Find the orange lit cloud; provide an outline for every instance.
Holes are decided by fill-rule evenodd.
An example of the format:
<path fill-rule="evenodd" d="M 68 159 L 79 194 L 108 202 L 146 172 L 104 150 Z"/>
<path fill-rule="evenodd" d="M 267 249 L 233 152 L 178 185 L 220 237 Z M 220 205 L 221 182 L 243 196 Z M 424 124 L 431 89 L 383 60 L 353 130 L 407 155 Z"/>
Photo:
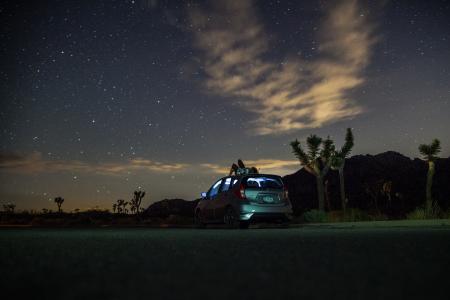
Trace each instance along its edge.
<path fill-rule="evenodd" d="M 372 31 L 374 27 L 360 11 L 356 0 L 338 2 L 328 10 L 317 37 L 319 43 L 317 59 L 307 61 L 297 58 L 286 57 L 283 63 L 277 63 L 266 58 L 270 49 L 268 37 L 256 14 L 252 1 L 212 1 L 213 10 L 207 12 L 197 8 L 189 10 L 195 39 L 195 46 L 202 51 L 202 58 L 207 79 L 205 85 L 207 90 L 221 95 L 234 97 L 241 101 L 244 108 L 257 116 L 251 122 L 254 134 L 277 134 L 299 129 L 320 127 L 327 124 L 353 117 L 363 112 L 363 107 L 347 95 L 349 91 L 363 84 L 365 79 L 361 72 L 369 62 L 372 47 L 376 41 Z"/>
<path fill-rule="evenodd" d="M 122 162 L 96 163 L 91 163 L 74 160 L 52 160 L 43 158 L 42 154 L 37 152 L 26 155 L 0 153 L 0 172 L 5 172 L 29 175 L 47 173 L 85 173 L 103 175 L 120 175 L 138 171 L 144 171 L 158 173 L 212 173 L 224 176 L 228 174 L 231 165 L 224 165 L 208 163 L 195 164 L 179 163 L 164 163 L 141 158 L 137 158 Z M 300 168 L 299 162 L 295 160 L 260 159 L 256 160 L 246 160 L 246 165 L 256 167 L 260 173 L 266 173 L 284 175 L 292 173 L 296 171 Z"/>
<path fill-rule="evenodd" d="M 45 160 L 38 151 L 28 155 L 8 154 L 0 154 L 0 171 L 4 171 L 16 173 L 31 174 L 65 172 L 78 173 L 76 172 L 106 175 L 118 175 L 135 171 L 166 172 L 179 172 L 185 170 L 188 164 L 169 163 L 165 163 L 139 158 L 131 159 L 125 162 L 117 163 L 90 163 L 74 160 Z"/>

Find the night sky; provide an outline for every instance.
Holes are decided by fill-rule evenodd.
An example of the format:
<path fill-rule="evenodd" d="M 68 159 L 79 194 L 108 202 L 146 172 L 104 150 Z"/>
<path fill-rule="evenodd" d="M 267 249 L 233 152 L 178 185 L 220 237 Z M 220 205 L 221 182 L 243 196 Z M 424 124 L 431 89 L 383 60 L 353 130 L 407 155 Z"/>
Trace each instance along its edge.
<path fill-rule="evenodd" d="M 59 195 L 66 199 L 62 209 L 108 207 L 119 198 L 130 199 L 133 190 L 146 190 L 145 205 L 166 198 L 195 199 L 212 184 L 214 179 L 225 174 L 230 164 L 240 158 L 264 172 L 286 175 L 300 168 L 288 143 L 295 138 L 303 141 L 308 134 L 329 135 L 341 146 L 346 127 L 353 127 L 355 138 L 354 154 L 376 154 L 390 149 L 411 157 L 418 157 L 418 145 L 439 137 L 443 150 L 441 156 L 450 156 L 450 1 L 362 1 L 203 1 L 197 2 L 144 0 L 124 1 L 3 1 L 0 5 L 1 104 L 0 117 L 0 203 L 15 202 L 18 209 L 56 208 L 51 199 Z"/>

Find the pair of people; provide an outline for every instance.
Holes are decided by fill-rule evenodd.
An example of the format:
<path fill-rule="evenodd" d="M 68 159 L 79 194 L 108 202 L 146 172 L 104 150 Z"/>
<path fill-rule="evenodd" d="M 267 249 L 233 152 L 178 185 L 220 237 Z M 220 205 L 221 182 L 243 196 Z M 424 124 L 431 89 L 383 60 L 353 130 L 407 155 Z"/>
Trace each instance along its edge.
<path fill-rule="evenodd" d="M 259 173 L 256 167 L 249 167 L 251 168 L 246 167 L 242 160 L 240 159 L 238 159 L 238 163 L 237 164 L 233 163 L 231 167 L 229 172 L 229 176 L 231 176 L 233 173 L 238 176 L 238 175 L 253 174 L 257 174 Z"/>

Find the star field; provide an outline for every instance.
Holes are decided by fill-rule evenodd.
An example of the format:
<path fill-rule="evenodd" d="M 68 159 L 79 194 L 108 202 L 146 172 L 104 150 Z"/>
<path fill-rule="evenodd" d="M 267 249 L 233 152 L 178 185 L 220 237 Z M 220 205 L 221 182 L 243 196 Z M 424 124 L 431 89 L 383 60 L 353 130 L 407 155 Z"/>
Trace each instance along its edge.
<path fill-rule="evenodd" d="M 339 145 L 348 126 L 354 129 L 356 145 L 353 154 L 378 153 L 392 149 L 412 157 L 418 156 L 417 146 L 436 137 L 442 141 L 443 157 L 450 154 L 449 114 L 450 110 L 450 5 L 448 1 L 398 1 L 385 3 L 346 1 L 335 7 L 323 2 L 272 1 L 232 3 L 200 1 L 136 1 L 56 1 L 7 1 L 0 4 L 1 26 L 0 32 L 1 80 L 0 140 L 2 157 L 0 164 L 0 201 L 16 201 L 19 209 L 51 207 L 49 200 L 58 195 L 65 197 L 67 208 L 107 207 L 118 198 L 128 199 L 136 188 L 147 190 L 146 203 L 172 197 L 194 199 L 212 183 L 222 170 L 238 158 L 251 161 L 273 160 L 283 167 L 265 170 L 287 174 L 298 169 L 288 143 L 295 138 L 302 139 L 311 133 L 332 136 Z M 340 16 L 346 21 L 343 27 L 331 26 Z M 341 42 L 348 36 L 360 37 L 352 44 Z M 344 18 L 351 12 L 355 18 Z M 341 40 L 332 37 L 339 34 Z"/>

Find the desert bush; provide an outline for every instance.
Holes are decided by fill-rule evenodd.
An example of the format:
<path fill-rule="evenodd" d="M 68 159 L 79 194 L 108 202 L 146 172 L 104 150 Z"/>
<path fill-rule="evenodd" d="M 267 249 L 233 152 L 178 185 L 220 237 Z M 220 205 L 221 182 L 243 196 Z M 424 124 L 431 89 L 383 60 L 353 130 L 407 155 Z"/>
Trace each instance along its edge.
<path fill-rule="evenodd" d="M 389 220 L 389 218 L 386 214 L 380 213 L 376 213 L 374 214 L 369 214 L 369 219 L 372 221 L 385 221 Z"/>
<path fill-rule="evenodd" d="M 328 218 L 326 212 L 319 210 L 314 209 L 306 212 L 303 214 L 303 218 L 305 222 L 314 223 L 320 223 L 327 222 L 328 220 Z"/>
<path fill-rule="evenodd" d="M 351 208 L 346 210 L 343 221 L 348 222 L 368 221 L 370 220 L 370 219 L 369 215 L 365 212 L 359 209 L 355 208 Z"/>
<path fill-rule="evenodd" d="M 348 208 L 345 212 L 341 210 L 337 211 L 331 211 L 327 213 L 316 210 L 312 210 L 307 212 L 303 215 L 303 220 L 306 222 L 356 222 L 360 221 L 381 220 L 386 220 L 388 219 L 386 215 L 378 214 L 370 216 L 367 212 L 354 208 Z"/>
<path fill-rule="evenodd" d="M 335 211 L 329 211 L 327 214 L 327 221 L 330 222 L 342 222 L 344 219 L 344 211 L 342 210 L 337 210 Z"/>
<path fill-rule="evenodd" d="M 442 209 L 440 214 L 440 218 L 445 219 L 450 219 L 450 208 L 446 210 L 444 210 Z"/>
<path fill-rule="evenodd" d="M 416 220 L 431 219 L 438 218 L 442 217 L 442 212 L 439 206 L 435 203 L 431 208 L 427 210 L 427 209 L 423 207 L 419 207 L 415 209 L 415 210 L 407 214 L 407 219 L 412 220 Z"/>
<path fill-rule="evenodd" d="M 427 219 L 427 215 L 426 210 L 425 208 L 416 208 L 415 210 L 407 214 L 406 216 L 408 220 L 420 220 Z"/>

